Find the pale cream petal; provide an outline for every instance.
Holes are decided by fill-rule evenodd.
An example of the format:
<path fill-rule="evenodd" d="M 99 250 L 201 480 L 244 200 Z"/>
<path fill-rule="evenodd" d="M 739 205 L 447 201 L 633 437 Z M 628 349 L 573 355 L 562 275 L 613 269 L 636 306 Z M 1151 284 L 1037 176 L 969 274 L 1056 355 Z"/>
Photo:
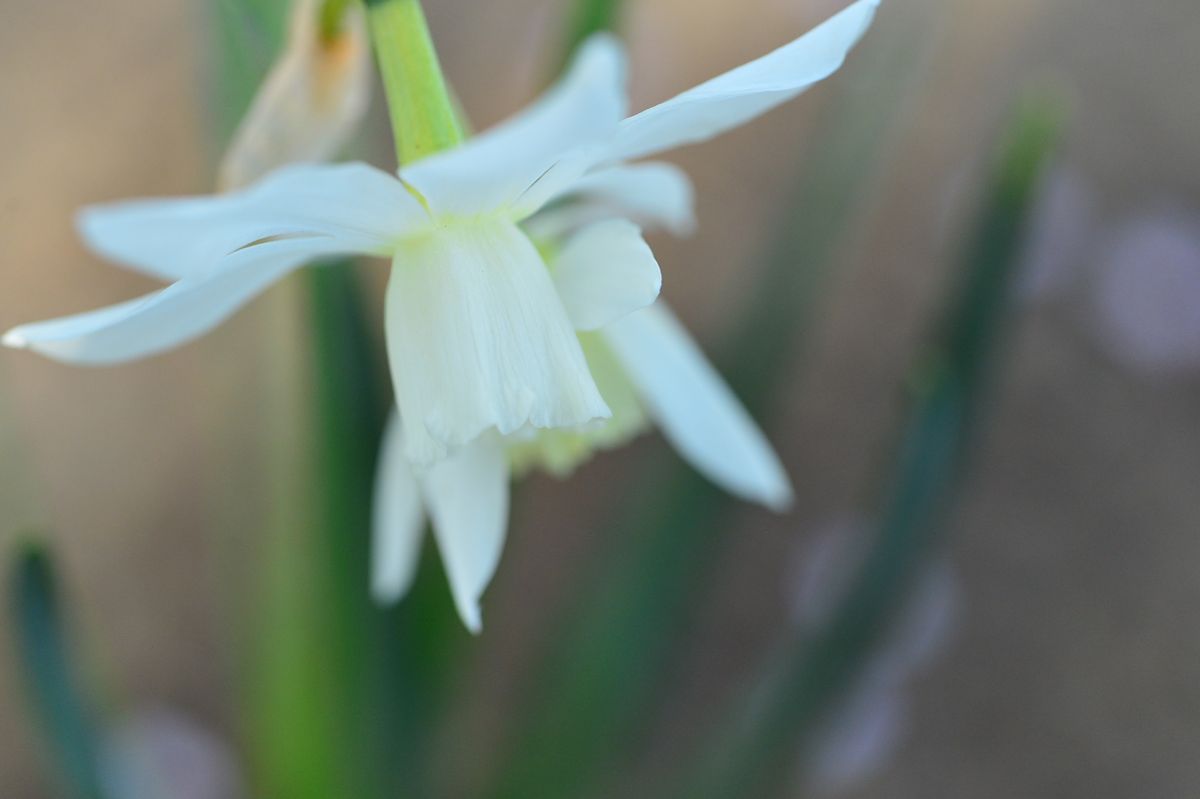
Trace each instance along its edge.
<path fill-rule="evenodd" d="M 683 457 L 709 479 L 734 494 L 781 511 L 791 503 L 792 491 L 786 472 L 762 431 L 668 308 L 661 302 L 623 318 L 602 332 L 638 390 L 652 418 Z"/>
<path fill-rule="evenodd" d="M 812 85 L 835 72 L 872 22 L 880 0 L 860 0 L 798 39 L 765 56 L 730 71 L 624 121 L 607 155 L 609 161 L 632 160 L 687 144 L 703 141 L 739 126 L 800 94 Z"/>
<path fill-rule="evenodd" d="M 336 165 L 293 165 L 276 171 L 249 188 L 223 195 L 128 201 L 86 208 L 78 215 L 78 228 L 87 245 L 106 258 L 156 277 L 173 281 L 205 268 L 216 259 L 263 239 L 309 236 L 336 238 L 345 252 L 390 253 L 396 239 L 428 223 L 428 214 L 395 176 L 362 163 Z"/>
<path fill-rule="evenodd" d="M 638 309 L 650 305 L 657 298 L 662 281 L 658 263 L 637 226 L 621 218 L 596 223 L 582 229 L 568 240 L 551 264 L 555 287 L 577 331 L 596 330 Z"/>
<path fill-rule="evenodd" d="M 408 592 L 416 575 L 424 530 L 424 511 L 417 479 L 410 464 L 404 455 L 402 426 L 398 413 L 393 411 L 389 419 L 382 442 L 374 489 L 374 504 L 372 520 L 372 553 L 371 558 L 372 594 L 377 602 L 388 604 L 398 601 Z"/>
<path fill-rule="evenodd" d="M 572 187 L 571 196 L 579 202 L 597 206 L 612 213 L 624 216 L 648 229 L 663 228 L 677 235 L 688 235 L 695 228 L 694 205 L 694 192 L 690 179 L 682 169 L 664 162 L 648 162 L 632 165 L 620 165 L 599 169 L 583 177 Z"/>
<path fill-rule="evenodd" d="M 518 477 L 535 468 L 540 468 L 558 477 L 566 477 L 590 458 L 595 451 L 612 449 L 626 444 L 638 435 L 649 429 L 650 425 L 636 390 L 624 368 L 616 359 L 602 332 L 585 332 L 578 335 L 591 372 L 612 415 L 609 419 L 597 421 L 579 428 L 526 431 L 504 439 L 513 474 Z"/>
<path fill-rule="evenodd" d="M 405 242 L 397 252 L 387 293 L 386 325 L 389 356 L 399 409 L 405 421 L 406 451 L 413 463 L 430 464 L 493 428 L 504 436 L 528 425 L 537 428 L 572 426 L 610 415 L 588 370 L 577 339 L 540 256 L 526 236 L 513 223 L 491 220 L 453 225 Z"/>
<path fill-rule="evenodd" d="M 66 317 L 19 326 L 3 336 L 5 346 L 30 349 L 57 360 L 78 364 L 110 364 L 152 355 L 180 345 L 210 330 L 284 275 L 315 258 L 342 253 L 338 242 L 324 236 L 266 243 L 234 253 L 156 293 L 110 307 Z"/>
<path fill-rule="evenodd" d="M 465 217 L 506 208 L 513 219 L 526 217 L 584 173 L 601 155 L 600 148 L 611 140 L 626 109 L 624 51 L 616 40 L 605 35 L 587 41 L 564 78 L 537 102 L 507 122 L 469 140 L 460 147 L 430 157 L 401 170 L 401 177 L 422 194 L 436 213 Z"/>
<path fill-rule="evenodd" d="M 485 436 L 432 467 L 422 478 L 423 493 L 456 605 L 464 623 L 472 633 L 479 633 L 482 627 L 480 600 L 498 565 L 507 531 L 509 498 L 508 467 L 501 445 L 491 436 Z"/>

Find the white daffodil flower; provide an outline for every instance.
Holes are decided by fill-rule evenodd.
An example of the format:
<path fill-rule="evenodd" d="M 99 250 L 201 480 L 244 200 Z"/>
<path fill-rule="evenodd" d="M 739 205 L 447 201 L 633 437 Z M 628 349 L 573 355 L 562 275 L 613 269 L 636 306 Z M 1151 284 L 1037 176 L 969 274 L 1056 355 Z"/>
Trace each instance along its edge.
<path fill-rule="evenodd" d="M 663 303 L 620 314 L 594 299 L 607 293 L 596 284 L 631 279 L 622 274 L 644 244 L 624 217 L 683 233 L 693 226 L 691 185 L 684 172 L 661 162 L 627 165 L 623 161 L 714 136 L 776 106 L 836 70 L 872 19 L 879 0 L 861 0 L 813 31 L 779 50 L 622 122 L 591 168 L 552 196 L 566 201 L 526 219 L 525 230 L 543 250 L 558 293 L 577 331 L 593 377 L 612 414 L 608 419 L 582 426 L 545 430 L 522 429 L 506 435 L 482 437 L 426 472 L 414 470 L 406 457 L 405 409 L 392 418 L 384 442 L 377 479 L 373 539 L 373 593 L 380 602 L 396 601 L 408 591 L 415 573 L 425 518 L 429 517 L 461 617 L 472 632 L 481 627 L 480 599 L 496 569 L 507 531 L 509 474 L 539 465 L 556 472 L 567 472 L 596 449 L 622 444 L 653 421 L 687 460 L 710 479 L 735 494 L 778 510 L 791 503 L 791 488 L 784 469 L 760 429 Z"/>
<path fill-rule="evenodd" d="M 597 386 L 613 414 L 609 419 L 574 429 L 525 430 L 506 437 L 484 436 L 425 473 L 416 472 L 404 456 L 400 415 L 393 413 L 383 440 L 376 482 L 373 521 L 372 592 L 381 603 L 397 602 L 412 586 L 427 514 L 442 555 L 459 615 L 472 633 L 481 630 L 480 599 L 497 566 L 506 535 L 510 477 L 539 466 L 562 477 L 597 451 L 623 445 L 655 423 L 692 467 L 729 492 L 781 512 L 793 497 L 785 470 L 759 427 L 662 300 L 594 331 L 579 332 L 580 342 Z M 591 252 L 584 246 L 605 219 L 612 225 L 629 225 L 611 218 L 622 210 L 620 198 L 591 198 L 532 221 L 530 227 L 558 229 L 565 241 L 558 253 L 546 259 L 561 291 L 571 282 L 576 254 Z M 659 206 L 637 195 L 624 212 L 650 224 L 667 224 L 676 229 L 691 227 L 691 189 L 687 176 L 671 167 L 672 191 L 661 193 Z M 567 217 L 584 221 L 573 238 L 560 226 Z"/>
<path fill-rule="evenodd" d="M 590 375 L 573 328 L 542 259 L 518 223 L 565 190 L 595 161 L 595 151 L 614 137 L 624 111 L 619 50 L 610 38 L 592 41 L 560 84 L 525 113 L 453 150 L 440 153 L 403 169 L 398 178 L 362 164 L 284 167 L 245 190 L 214 197 L 132 202 L 84 210 L 80 230 L 91 247 L 112 260 L 176 282 L 161 292 L 97 311 L 19 327 L 5 335 L 4 342 L 73 363 L 112 363 L 163 351 L 205 332 L 289 272 L 317 258 L 361 253 L 392 258 L 393 268 L 386 299 L 387 343 L 398 405 L 407 423 L 407 456 L 425 467 L 493 428 L 503 435 L 527 427 L 575 426 L 610 415 Z M 647 248 L 641 261 L 627 265 L 625 283 L 597 282 L 596 314 L 623 314 L 653 302 L 661 283 L 657 264 Z"/>
<path fill-rule="evenodd" d="M 371 56 L 363 9 L 357 4 L 349 4 L 342 13 L 340 30 L 333 37 L 325 37 L 320 30 L 317 0 L 294 0 L 292 8 L 290 30 L 284 51 L 271 69 L 238 128 L 220 166 L 218 184 L 223 190 L 242 188 L 283 165 L 327 161 L 337 155 L 355 133 L 369 105 Z"/>
<path fill-rule="evenodd" d="M 504 436 L 526 428 L 574 427 L 611 415 L 588 370 L 567 313 L 538 251 L 518 225 L 552 200 L 569 195 L 591 182 L 611 180 L 620 161 L 707 139 L 769 110 L 834 72 L 871 21 L 879 0 L 860 0 L 799 40 L 627 119 L 622 50 L 612 38 L 598 35 L 586 44 L 563 80 L 525 112 L 460 146 L 402 168 L 397 178 L 362 164 L 284 167 L 247 189 L 221 196 L 132 202 L 88 209 L 79 218 L 84 239 L 103 256 L 175 283 L 160 292 L 100 310 L 14 328 L 2 341 L 73 363 L 113 363 L 160 352 L 206 332 L 287 273 L 317 258 L 366 253 L 393 259 L 386 304 L 387 342 L 399 409 L 405 421 L 405 454 L 415 464 L 427 466 L 491 429 Z M 570 300 L 573 310 L 594 306 L 585 319 L 590 326 L 651 304 L 661 283 L 657 264 L 648 256 L 639 264 L 622 264 L 624 280 L 577 280 L 595 294 Z M 614 252 L 649 252 L 615 245 Z"/>

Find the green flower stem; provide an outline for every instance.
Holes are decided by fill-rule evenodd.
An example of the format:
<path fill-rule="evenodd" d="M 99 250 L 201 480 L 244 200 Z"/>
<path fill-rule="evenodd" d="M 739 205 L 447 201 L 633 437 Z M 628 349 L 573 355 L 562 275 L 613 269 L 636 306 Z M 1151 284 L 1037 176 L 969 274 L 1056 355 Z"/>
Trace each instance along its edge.
<path fill-rule="evenodd" d="M 368 22 L 386 94 L 399 163 L 407 164 L 461 143 L 464 137 L 454 102 L 446 84 L 419 0 L 368 0 Z"/>
<path fill-rule="evenodd" d="M 874 542 L 847 595 L 826 624 L 807 640 L 785 642 L 753 687 L 751 700 L 738 704 L 751 712 L 738 711 L 719 744 L 678 797 L 713 799 L 769 795 L 786 776 L 797 753 L 857 679 L 940 538 L 946 514 L 963 479 L 980 412 L 1003 338 L 1011 285 L 1016 274 L 1028 216 L 1040 175 L 1056 143 L 1060 116 L 1056 106 L 1040 101 L 1020 109 L 1010 136 L 1005 141 L 976 229 L 963 261 L 962 282 L 951 301 L 939 334 L 917 367 L 906 391 L 910 414 L 900 437 L 891 478 L 883 487 L 880 520 Z"/>

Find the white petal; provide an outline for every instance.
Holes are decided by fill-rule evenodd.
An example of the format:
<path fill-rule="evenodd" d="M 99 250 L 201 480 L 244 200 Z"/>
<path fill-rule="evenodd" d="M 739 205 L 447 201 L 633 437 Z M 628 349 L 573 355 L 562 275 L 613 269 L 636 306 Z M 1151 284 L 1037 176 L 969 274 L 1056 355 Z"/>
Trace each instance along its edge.
<path fill-rule="evenodd" d="M 386 324 L 389 356 L 398 402 L 405 426 L 407 456 L 415 463 L 427 465 L 493 427 L 507 435 L 527 425 L 538 428 L 572 426 L 610 415 L 588 370 L 576 336 L 540 256 L 526 236 L 513 223 L 493 220 L 457 224 L 405 242 L 398 249 L 387 293 Z"/>
<path fill-rule="evenodd" d="M 489 436 L 479 440 L 431 468 L 421 481 L 436 540 L 440 549 L 455 602 L 464 623 L 472 633 L 481 631 L 480 600 L 498 565 L 507 529 L 509 494 L 507 462 L 499 442 Z"/>
<path fill-rule="evenodd" d="M 396 238 L 428 222 L 427 214 L 410 192 L 393 176 L 364 164 L 353 163 L 341 165 L 298 165 L 282 168 L 246 190 L 223 195 L 124 202 L 86 208 L 79 214 L 78 227 L 87 244 L 103 256 L 146 273 L 169 280 L 181 278 L 246 245 L 268 238 L 318 235 L 335 238 L 346 252 L 379 253 L 389 251 Z"/>
<path fill-rule="evenodd" d="M 626 110 L 624 51 L 615 39 L 601 35 L 587 41 L 564 78 L 526 111 L 456 148 L 430 157 L 401 170 L 401 177 L 423 195 L 436 213 L 468 216 L 511 206 L 514 219 L 528 215 L 586 171 L 599 155 L 599 146 L 612 138 Z"/>
<path fill-rule="evenodd" d="M 2 340 L 6 346 L 30 349 L 63 362 L 95 365 L 113 363 L 151 355 L 176 346 L 205 333 L 281 277 L 315 257 L 338 253 L 341 247 L 332 239 L 320 237 L 309 239 L 290 239 L 262 244 L 229 255 L 202 272 L 195 273 L 158 292 L 99 310 L 52 320 L 23 325 L 7 332 Z"/>
<path fill-rule="evenodd" d="M 400 600 L 409 590 L 417 571 L 424 520 L 423 507 L 416 477 L 403 452 L 402 424 L 397 413 L 392 412 L 383 437 L 374 490 L 374 504 L 372 522 L 372 594 L 377 602 L 389 604 Z"/>
<path fill-rule="evenodd" d="M 765 56 L 728 72 L 624 121 L 608 156 L 611 161 L 634 159 L 683 145 L 706 140 L 740 125 L 793 98 L 815 83 L 829 76 L 841 66 L 848 52 L 866 31 L 874 16 L 879 0 L 859 0 L 852 5 L 803 36 Z"/>
<path fill-rule="evenodd" d="M 779 460 L 760 429 L 668 308 L 661 302 L 630 315 L 602 331 L 641 394 L 652 417 L 679 453 L 704 475 L 733 494 L 783 511 L 793 499 L 789 481 Z"/>
<path fill-rule="evenodd" d="M 661 275 L 658 264 L 636 225 L 620 218 L 595 223 L 583 229 L 569 240 L 553 262 L 553 275 L 555 286 L 576 330 L 595 330 L 654 302 L 661 287 Z"/>
<path fill-rule="evenodd" d="M 292 11 L 292 28 L 285 50 L 270 71 L 237 130 L 220 168 L 219 185 L 224 189 L 240 188 L 289 163 L 322 162 L 334 157 L 355 133 L 368 107 L 371 61 L 363 9 L 356 3 L 346 5 L 338 38 L 325 42 L 317 25 L 319 9 L 316 0 L 295 0 Z"/>
<path fill-rule="evenodd" d="M 684 171 L 673 165 L 661 162 L 651 162 L 642 164 L 614 166 L 596 170 L 577 181 L 571 189 L 571 195 L 585 202 L 595 203 L 627 217 L 647 227 L 662 227 L 677 235 L 686 235 L 694 229 L 694 191 L 690 180 Z"/>

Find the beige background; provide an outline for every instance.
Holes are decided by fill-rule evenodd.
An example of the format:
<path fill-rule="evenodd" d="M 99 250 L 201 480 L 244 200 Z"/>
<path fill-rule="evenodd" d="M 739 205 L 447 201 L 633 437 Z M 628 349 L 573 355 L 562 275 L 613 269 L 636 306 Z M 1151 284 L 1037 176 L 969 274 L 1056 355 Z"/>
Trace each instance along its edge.
<path fill-rule="evenodd" d="M 944 657 L 916 683 L 907 735 L 891 763 L 852 795 L 866 797 L 1192 797 L 1200 793 L 1200 491 L 1200 383 L 1195 372 L 1146 376 L 1109 357 L 1091 330 L 1086 281 L 1070 285 L 1054 301 L 1023 304 L 977 468 L 955 521 L 952 551 L 964 597 L 958 633 Z M 1139 209 L 1163 203 L 1200 214 L 1200 13 L 1193 0 L 891 0 L 881 13 L 878 33 L 906 14 L 929 14 L 928 53 L 871 194 L 769 425 L 800 492 L 795 513 L 780 519 L 749 507 L 740 513 L 720 578 L 698 610 L 656 729 L 660 740 L 639 769 L 681 751 L 784 621 L 787 583 L 795 551 L 825 519 L 851 511 L 865 490 L 896 414 L 898 383 L 937 301 L 983 155 L 1010 101 L 1032 80 L 1052 75 L 1073 99 L 1073 123 L 1061 167 L 1087 185 L 1097 236 L 1076 258 L 1086 271 L 1102 234 Z M 0 536 L 34 525 L 54 531 L 87 653 L 116 704 L 169 704 L 230 735 L 232 651 L 225 624 L 240 603 L 236 564 L 253 552 L 265 481 L 256 446 L 272 428 L 264 394 L 287 337 L 262 335 L 273 299 L 257 304 L 204 340 L 163 357 L 115 369 L 69 369 L 24 353 L 0 352 Z M 0 0 L 0 327 L 125 299 L 153 284 L 88 256 L 72 232 L 71 215 L 81 204 L 120 197 L 206 191 L 213 157 L 204 37 L 208 10 L 202 2 L 126 0 L 69 5 Z M 718 341 L 746 297 L 765 233 L 781 216 L 801 140 L 831 89 L 824 88 L 741 131 L 671 157 L 692 173 L 699 189 L 700 232 L 688 240 L 656 239 L 667 296 L 704 342 Z M 569 483 L 534 479 L 488 601 L 489 628 L 477 645 L 481 676 L 464 698 L 463 726 L 483 752 L 553 603 L 532 600 L 560 595 L 597 542 L 582 519 L 616 502 L 617 475 L 664 446 L 657 437 L 588 466 Z M 635 108 L 644 106 L 785 41 L 839 6 L 831 0 L 630 0 Z M 529 98 L 547 64 L 561 5 L 550 0 L 435 0 L 426 4 L 448 73 L 477 124 L 494 122 Z M 9 636 L 0 636 L 0 794 L 17 799 L 50 797 L 12 676 Z"/>

